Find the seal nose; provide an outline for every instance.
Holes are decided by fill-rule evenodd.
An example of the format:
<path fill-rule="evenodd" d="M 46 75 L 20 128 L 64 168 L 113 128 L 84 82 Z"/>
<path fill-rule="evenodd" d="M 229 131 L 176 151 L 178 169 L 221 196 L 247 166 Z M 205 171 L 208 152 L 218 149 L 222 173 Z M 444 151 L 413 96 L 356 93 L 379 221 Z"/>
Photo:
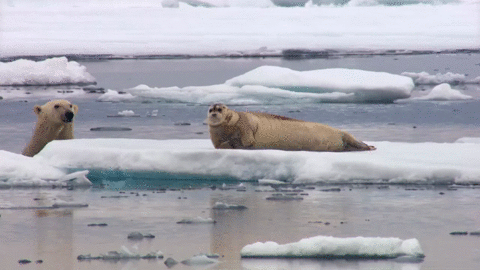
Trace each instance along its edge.
<path fill-rule="evenodd" d="M 70 111 L 69 111 L 65 113 L 65 116 L 66 122 L 71 122 L 74 116 L 74 113 Z"/>
<path fill-rule="evenodd" d="M 218 115 L 216 113 L 212 113 L 212 117 L 216 117 Z"/>

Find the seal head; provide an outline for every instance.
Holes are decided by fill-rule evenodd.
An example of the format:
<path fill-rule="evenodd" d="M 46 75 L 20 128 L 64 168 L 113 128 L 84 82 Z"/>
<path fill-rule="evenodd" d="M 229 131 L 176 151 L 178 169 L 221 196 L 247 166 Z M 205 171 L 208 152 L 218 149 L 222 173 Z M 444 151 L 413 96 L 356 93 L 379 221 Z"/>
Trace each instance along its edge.
<path fill-rule="evenodd" d="M 239 118 L 237 113 L 229 109 L 226 105 L 219 103 L 210 106 L 208 112 L 207 121 L 206 121 L 208 125 L 213 126 L 219 126 L 224 124 L 229 125 L 235 125 Z"/>

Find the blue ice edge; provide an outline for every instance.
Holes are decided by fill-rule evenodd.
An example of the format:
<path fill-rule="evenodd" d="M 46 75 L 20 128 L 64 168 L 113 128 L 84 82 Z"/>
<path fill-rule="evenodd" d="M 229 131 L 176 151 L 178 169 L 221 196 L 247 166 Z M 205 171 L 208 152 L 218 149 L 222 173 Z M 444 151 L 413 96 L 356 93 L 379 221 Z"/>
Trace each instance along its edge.
<path fill-rule="evenodd" d="M 367 237 L 361 237 L 341 238 L 329 236 L 314 236 L 316 237 L 304 238 L 297 242 L 285 244 L 278 244 L 275 242 L 259 242 L 247 245 L 241 249 L 241 258 L 258 258 L 303 259 L 326 259 L 331 260 L 335 259 L 356 260 L 382 260 L 393 259 L 399 262 L 422 262 L 425 256 L 418 240 L 414 238 L 405 240 L 397 238 Z"/>
<path fill-rule="evenodd" d="M 143 171 L 121 170 L 88 169 L 90 170 L 86 177 L 92 182 L 93 187 L 102 187 L 106 189 L 141 189 L 174 188 L 201 187 L 228 184 L 232 184 L 245 181 L 231 176 L 204 175 L 196 174 L 178 174 L 160 171 Z M 84 170 L 82 169 L 69 169 L 68 173 Z"/>

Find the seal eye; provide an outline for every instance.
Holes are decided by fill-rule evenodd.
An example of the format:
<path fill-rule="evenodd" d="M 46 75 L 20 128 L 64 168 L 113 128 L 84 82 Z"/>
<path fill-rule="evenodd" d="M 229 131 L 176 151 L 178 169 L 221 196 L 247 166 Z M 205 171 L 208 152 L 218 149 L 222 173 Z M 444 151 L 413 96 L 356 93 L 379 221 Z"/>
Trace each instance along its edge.
<path fill-rule="evenodd" d="M 219 110 L 218 108 L 218 112 L 221 113 L 222 111 L 221 107 Z"/>
<path fill-rule="evenodd" d="M 214 109 L 209 109 L 209 113 L 211 113 L 213 110 Z"/>
<path fill-rule="evenodd" d="M 54 105 L 54 108 L 57 109 L 61 106 L 57 104 L 58 105 Z"/>

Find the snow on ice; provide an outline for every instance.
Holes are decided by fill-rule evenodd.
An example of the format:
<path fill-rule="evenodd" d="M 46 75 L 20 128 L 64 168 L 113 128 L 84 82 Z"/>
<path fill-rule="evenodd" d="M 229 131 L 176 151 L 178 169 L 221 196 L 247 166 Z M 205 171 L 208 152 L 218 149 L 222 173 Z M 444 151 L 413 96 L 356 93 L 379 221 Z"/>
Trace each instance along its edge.
<path fill-rule="evenodd" d="M 6 86 L 17 85 L 54 85 L 77 84 L 94 84 L 96 81 L 94 77 L 86 71 L 86 67 L 74 61 L 68 61 L 66 57 L 59 57 L 57 58 L 51 58 L 38 62 L 22 59 L 7 63 L 0 63 L 0 85 Z"/>
<path fill-rule="evenodd" d="M 422 72 L 418 73 L 412 72 L 404 72 L 400 74 L 406 76 L 413 78 L 416 85 L 417 84 L 426 85 L 432 84 L 433 85 L 445 83 L 454 84 L 467 84 L 469 83 L 476 84 L 480 83 L 480 76 L 473 79 L 469 80 L 465 74 L 460 74 L 456 73 L 448 72 L 444 74 L 438 73 L 435 75 L 431 75 L 427 72 Z"/>
<path fill-rule="evenodd" d="M 231 105 L 260 104 L 282 104 L 296 102 L 318 102 L 391 103 L 398 99 L 408 98 L 414 86 L 412 79 L 408 77 L 381 72 L 375 72 L 351 69 L 323 69 L 307 71 L 297 71 L 286 68 L 270 66 L 262 66 L 244 74 L 228 80 L 223 84 L 197 87 L 191 86 L 182 88 L 174 87 L 151 88 L 145 85 L 140 85 L 134 88 L 126 90 L 132 96 L 123 96 L 110 91 L 100 97 L 99 101 L 112 101 L 116 97 L 123 99 L 131 99 L 135 96 L 149 99 L 154 98 L 163 100 L 189 103 L 210 104 L 220 102 Z"/>
<path fill-rule="evenodd" d="M 0 185 L 48 185 L 52 180 L 64 177 L 70 170 L 114 170 L 136 172 L 164 172 L 180 175 L 196 175 L 200 179 L 204 177 L 230 177 L 242 180 L 272 179 L 300 183 L 321 183 L 338 184 L 342 183 L 423 184 L 463 184 L 480 183 L 480 161 L 477 157 L 480 150 L 480 144 L 474 140 L 456 143 L 414 143 L 392 142 L 367 142 L 377 147 L 376 151 L 362 152 L 347 152 L 343 153 L 267 150 L 218 150 L 213 148 L 210 140 L 152 140 L 130 139 L 77 139 L 73 140 L 51 141 L 37 156 L 31 158 L 5 151 L 0 151 Z"/>
<path fill-rule="evenodd" d="M 402 240 L 398 238 L 369 238 L 365 237 L 345 238 L 337 238 L 329 236 L 315 236 L 317 237 L 306 238 L 294 243 L 290 243 L 281 245 L 275 242 L 256 243 L 247 245 L 241 249 L 241 256 L 244 258 L 262 258 L 269 257 L 292 258 L 330 258 L 347 259 L 351 258 L 372 259 L 389 259 L 407 256 L 413 259 L 426 257 L 423 252 L 417 239 Z"/>
<path fill-rule="evenodd" d="M 429 100 L 440 101 L 461 100 L 465 100 L 472 99 L 472 97 L 468 95 L 463 94 L 458 90 L 452 89 L 450 85 L 448 83 L 444 83 L 434 87 L 427 95 L 415 98 L 412 98 L 412 100 Z"/>
<path fill-rule="evenodd" d="M 478 16 L 478 1 L 472 0 L 448 1 L 416 1 L 434 4 L 390 6 L 381 5 L 389 0 L 350 1 L 348 5 L 308 5 L 304 8 L 282 8 L 274 6 L 266 0 L 259 1 L 221 0 L 215 1 L 223 8 L 210 8 L 196 7 L 180 2 L 177 8 L 162 8 L 162 1 L 155 0 L 133 1 L 118 0 L 113 4 L 102 1 L 83 0 L 59 2 L 17 0 L 0 2 L 2 13 L 0 57 L 51 55 L 105 55 L 129 57 L 140 55 L 206 55 L 210 56 L 229 55 L 280 55 L 284 49 L 301 49 L 323 50 L 330 49 L 352 51 L 423 50 L 466 49 L 479 47 Z"/>

